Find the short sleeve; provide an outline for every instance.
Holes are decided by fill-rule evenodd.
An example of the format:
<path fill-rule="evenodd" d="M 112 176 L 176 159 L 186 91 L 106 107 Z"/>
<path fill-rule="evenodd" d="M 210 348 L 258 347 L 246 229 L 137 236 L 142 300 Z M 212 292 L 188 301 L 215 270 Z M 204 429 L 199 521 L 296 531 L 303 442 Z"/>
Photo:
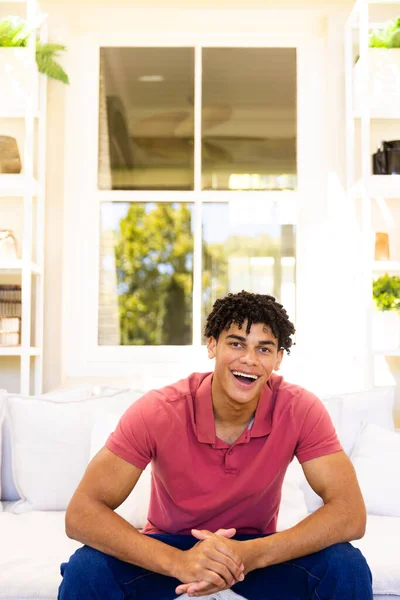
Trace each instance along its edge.
<path fill-rule="evenodd" d="M 295 454 L 299 462 L 302 463 L 315 458 L 343 450 L 330 416 L 324 404 L 314 395 L 306 393 L 310 395 L 308 399 L 310 404 L 304 419 L 296 447 Z"/>
<path fill-rule="evenodd" d="M 137 400 L 128 408 L 119 421 L 115 431 L 108 438 L 105 445 L 108 449 L 120 457 L 143 471 L 150 462 L 154 452 L 154 444 L 150 434 L 146 425 L 146 421 L 148 422 L 147 414 L 151 409 L 154 392 L 150 392 Z"/>

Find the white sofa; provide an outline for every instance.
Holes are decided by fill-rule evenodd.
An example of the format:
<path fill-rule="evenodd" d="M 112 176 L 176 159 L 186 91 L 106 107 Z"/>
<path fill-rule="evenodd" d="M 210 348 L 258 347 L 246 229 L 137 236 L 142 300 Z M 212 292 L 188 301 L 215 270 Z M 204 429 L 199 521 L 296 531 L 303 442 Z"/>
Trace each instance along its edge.
<path fill-rule="evenodd" d="M 25 398 L 0 392 L 0 435 L 2 439 L 0 461 L 1 486 L 0 521 L 0 600 L 55 600 L 61 579 L 58 567 L 81 545 L 66 537 L 64 530 L 65 508 L 89 460 L 101 447 L 122 413 L 142 392 L 107 388 L 97 389 L 95 396 L 90 385 L 36 398 Z M 374 391 L 324 398 L 343 445 L 355 466 L 368 508 L 367 530 L 363 539 L 353 542 L 365 554 L 373 574 L 374 598 L 378 600 L 400 599 L 400 435 L 394 432 L 392 413 L 394 394 L 393 388 L 381 388 Z M 278 530 L 285 529 L 295 524 L 318 506 L 320 502 L 305 480 L 296 458 L 289 467 L 283 486 Z M 141 527 L 145 520 L 149 494 L 150 471 L 146 469 L 136 489 L 117 511 L 137 527 Z M 235 594 L 223 592 L 212 596 L 226 600 L 240 597 Z"/>

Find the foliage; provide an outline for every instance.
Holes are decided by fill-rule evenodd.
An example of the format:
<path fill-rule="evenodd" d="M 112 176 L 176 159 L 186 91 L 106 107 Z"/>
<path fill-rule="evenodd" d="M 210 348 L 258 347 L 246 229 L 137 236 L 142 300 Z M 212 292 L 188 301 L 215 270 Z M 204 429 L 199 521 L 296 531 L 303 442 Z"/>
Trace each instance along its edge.
<path fill-rule="evenodd" d="M 68 76 L 62 67 L 55 61 L 59 54 L 67 49 L 64 45 L 49 43 L 43 43 L 36 41 L 36 60 L 39 72 L 49 77 L 67 84 L 69 83 Z M 29 27 L 26 21 L 18 17 L 11 16 L 0 20 L 0 47 L 27 47 L 30 36 L 33 35 L 38 25 Z"/>
<path fill-rule="evenodd" d="M 48 43 L 43 44 L 39 41 L 37 41 L 36 48 L 36 59 L 39 72 L 53 79 L 60 81 L 65 84 L 69 84 L 69 77 L 59 63 L 55 60 L 59 55 L 59 53 L 67 50 L 66 46 L 60 44 Z"/>
<path fill-rule="evenodd" d="M 400 18 L 396 19 L 388 22 L 384 28 L 375 30 L 372 31 L 369 38 L 369 46 L 377 48 L 400 48 Z"/>
<path fill-rule="evenodd" d="M 7 17 L 0 20 L 0 47 L 25 47 L 31 34 L 31 30 L 28 27 L 26 22 L 18 17 L 14 17 Z"/>
<path fill-rule="evenodd" d="M 369 36 L 369 47 L 374 48 L 400 48 L 400 18 L 387 22 L 384 28 L 372 30 Z M 354 61 L 357 63 L 359 59 L 359 54 Z"/>
<path fill-rule="evenodd" d="M 191 212 L 184 203 L 177 208 L 170 204 L 157 204 L 151 211 L 142 204 L 132 203 L 125 218 L 121 219 L 119 234 L 115 250 L 119 292 L 119 301 L 121 336 L 121 345 L 160 345 L 169 344 L 183 345 L 192 343 L 192 280 L 193 238 L 191 230 Z"/>
<path fill-rule="evenodd" d="M 400 276 L 391 276 L 386 274 L 373 281 L 373 297 L 378 309 L 382 311 L 389 311 L 393 310 L 400 313 Z"/>

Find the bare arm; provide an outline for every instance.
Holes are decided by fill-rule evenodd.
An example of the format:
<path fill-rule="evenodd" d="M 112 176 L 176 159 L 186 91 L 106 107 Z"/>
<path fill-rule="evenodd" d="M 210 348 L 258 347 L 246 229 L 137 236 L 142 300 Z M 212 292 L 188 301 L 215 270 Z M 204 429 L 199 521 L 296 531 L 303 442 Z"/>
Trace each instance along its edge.
<path fill-rule="evenodd" d="M 353 465 L 345 453 L 342 451 L 308 461 L 302 464 L 304 473 L 313 490 L 323 499 L 324 505 L 293 527 L 287 530 L 266 538 L 243 543 L 247 548 L 248 556 L 244 560 L 247 571 L 257 568 L 279 563 L 313 553 L 336 543 L 346 542 L 363 537 L 366 523 L 366 510 Z"/>
<path fill-rule="evenodd" d="M 114 511 L 126 498 L 135 486 L 142 471 L 116 455 L 104 447 L 88 465 L 84 476 L 70 502 L 66 514 L 66 532 L 68 536 L 116 558 L 161 574 L 175 577 L 181 581 L 190 581 L 202 579 L 212 582 L 221 587 L 227 581 L 231 582 L 233 578 L 233 571 L 237 581 L 240 575 L 241 560 L 234 550 L 218 539 L 199 552 L 200 546 L 185 552 L 142 534 Z"/>
<path fill-rule="evenodd" d="M 96 549 L 127 562 L 167 575 L 172 575 L 172 564 L 176 559 L 177 550 L 158 541 L 140 534 L 138 530 L 121 517 L 114 511 L 126 498 L 135 486 L 142 472 L 141 470 L 122 459 L 104 447 L 93 459 L 89 464 L 83 478 L 69 503 L 66 514 L 66 532 L 68 537 L 75 539 Z"/>

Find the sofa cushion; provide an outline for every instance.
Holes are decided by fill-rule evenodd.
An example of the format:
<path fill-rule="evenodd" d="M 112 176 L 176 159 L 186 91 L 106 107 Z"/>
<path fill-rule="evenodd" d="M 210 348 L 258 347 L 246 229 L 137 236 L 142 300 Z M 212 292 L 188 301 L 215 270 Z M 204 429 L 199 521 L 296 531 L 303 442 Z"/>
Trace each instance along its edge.
<path fill-rule="evenodd" d="M 283 481 L 281 499 L 277 523 L 277 531 L 282 531 L 295 525 L 308 516 L 308 511 L 301 485 L 304 478 L 304 474 L 301 465 L 295 457 L 288 468 Z"/>
<path fill-rule="evenodd" d="M 393 408 L 395 400 L 395 386 L 391 387 L 378 387 L 371 390 L 331 397 L 323 397 L 322 399 L 330 411 L 330 405 L 334 411 L 332 415 L 332 419 L 345 452 L 350 456 L 362 428 L 365 423 L 377 425 L 387 430 L 394 431 L 394 427 Z M 336 398 L 339 403 L 339 409 L 333 407 L 333 402 Z"/>
<path fill-rule="evenodd" d="M 0 498 L 4 501 L 14 501 L 20 499 L 13 476 L 11 449 L 11 435 L 8 423 L 4 420 L 2 429 L 0 424 L 0 437 L 2 437 L 2 446 L 3 450 L 2 454 L 1 471 L 1 493 Z M 89 384 L 88 383 L 55 390 L 45 394 L 37 396 L 31 396 L 32 400 L 39 398 L 49 398 L 56 401 L 63 401 L 74 402 L 83 400 L 91 396 L 98 395 L 110 395 L 111 388 L 100 387 Z M 114 387 L 113 393 L 120 392 L 126 390 L 116 390 Z M 5 395 L 8 392 L 4 391 Z"/>
<path fill-rule="evenodd" d="M 143 472 L 134 489 L 128 497 L 116 510 L 116 512 L 135 527 L 140 529 L 144 527 L 147 521 L 147 517 L 150 499 L 151 483 L 151 465 L 149 465 Z M 90 459 L 92 459 L 104 445 L 109 436 L 115 430 L 121 414 L 107 412 L 97 415 L 91 434 L 90 453 Z"/>
<path fill-rule="evenodd" d="M 351 457 L 363 495 L 368 513 L 383 516 L 400 517 L 400 434 L 388 431 L 376 425 L 369 424 L 362 430 Z"/>
<path fill-rule="evenodd" d="M 0 600 L 27 600 L 32 598 L 43 600 L 55 600 L 61 579 L 59 568 L 61 563 L 66 561 L 81 544 L 66 537 L 64 530 L 65 512 L 32 512 L 19 515 L 11 514 L 5 511 L 0 516 L 0 529 L 3 538 L 7 543 L 0 544 Z M 400 575 L 398 545 L 400 537 L 400 518 L 388 517 L 368 516 L 366 536 L 351 543 L 361 550 L 367 560 L 372 572 L 374 594 L 381 595 L 387 600 L 392 597 L 400 597 Z M 183 600 L 183 595 L 178 600 Z"/>
<path fill-rule="evenodd" d="M 60 564 L 69 558 L 81 544 L 67 537 L 64 530 L 65 512 L 34 512 L 18 515 L 3 512 L 0 516 L 0 523 L 1 537 L 3 541 L 0 545 L 0 598 L 20 600 L 27 598 L 36 598 L 49 600 L 57 598 L 57 590 L 61 581 Z"/>
<path fill-rule="evenodd" d="M 21 500 L 14 505 L 14 512 L 18 513 L 30 510 L 65 510 L 84 472 L 89 460 L 91 430 L 97 412 L 116 407 L 122 414 L 142 392 L 128 391 L 110 396 L 94 396 L 81 401 L 59 401 L 52 398 L 37 398 L 8 395 L 6 416 L 11 432 L 13 463 L 13 474 L 17 489 Z"/>
<path fill-rule="evenodd" d="M 396 517 L 387 517 L 372 515 L 368 515 L 366 533 L 362 539 L 353 541 L 351 544 L 360 549 L 367 560 L 371 570 L 373 578 L 373 589 L 375 594 L 400 596 L 400 555 L 399 551 L 400 529 L 400 518 Z"/>
<path fill-rule="evenodd" d="M 6 401 L 7 394 L 6 390 L 0 389 L 0 500 L 2 497 L 2 478 L 3 480 L 2 471 L 2 465 L 3 443 L 3 434 L 2 436 Z M 2 505 L 0 501 L 0 513 L 2 510 Z"/>
<path fill-rule="evenodd" d="M 321 397 L 331 417 L 344 451 L 350 456 L 362 429 L 365 424 L 375 424 L 389 431 L 394 431 L 393 407 L 395 398 L 395 387 L 380 387 L 373 390 L 335 396 Z M 304 477 L 302 487 L 309 512 L 313 512 L 323 505 L 323 501 L 311 488 Z"/>

